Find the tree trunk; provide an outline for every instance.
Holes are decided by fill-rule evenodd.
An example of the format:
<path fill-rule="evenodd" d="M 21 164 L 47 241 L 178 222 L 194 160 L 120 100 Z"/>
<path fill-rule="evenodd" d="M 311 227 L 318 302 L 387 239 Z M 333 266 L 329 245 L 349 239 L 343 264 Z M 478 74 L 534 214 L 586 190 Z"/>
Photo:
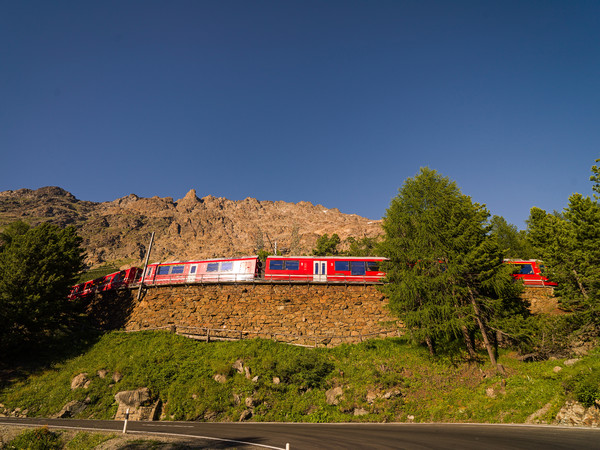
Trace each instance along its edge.
<path fill-rule="evenodd" d="M 435 350 L 434 346 L 433 341 L 428 335 L 425 339 L 427 345 L 431 356 L 435 355 Z"/>
<path fill-rule="evenodd" d="M 464 340 L 465 340 L 466 345 L 469 355 L 472 359 L 476 358 L 476 354 L 473 341 L 469 332 L 466 326 L 464 324 L 461 328 Z"/>
<path fill-rule="evenodd" d="M 587 293 L 584 287 L 579 278 L 579 274 L 577 273 L 575 269 L 572 269 L 575 279 L 584 298 L 585 300 L 586 298 L 587 301 L 588 297 Z"/>
<path fill-rule="evenodd" d="M 487 330 L 483 322 L 480 311 L 472 291 L 470 288 L 468 288 L 471 302 L 476 320 L 482 335 L 485 346 L 489 356 L 491 362 L 502 375 L 506 375 L 503 367 L 497 363 L 493 348 L 488 337 Z"/>

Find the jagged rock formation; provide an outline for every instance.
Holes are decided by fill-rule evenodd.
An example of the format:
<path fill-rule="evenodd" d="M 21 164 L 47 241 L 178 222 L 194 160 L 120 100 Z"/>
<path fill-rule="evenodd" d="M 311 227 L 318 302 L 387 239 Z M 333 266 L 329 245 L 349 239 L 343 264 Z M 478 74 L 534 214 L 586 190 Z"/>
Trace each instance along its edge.
<path fill-rule="evenodd" d="M 350 236 L 358 238 L 378 236 L 382 233 L 380 221 L 374 221 L 355 215 L 350 215 L 307 202 L 291 203 L 280 201 L 259 201 L 253 198 L 237 201 L 209 196 L 198 198 L 195 190 L 190 190 L 184 198 L 175 201 L 171 198 L 141 198 L 133 194 L 110 202 L 98 203 L 79 200 L 63 189 L 56 187 L 46 187 L 35 190 L 24 189 L 0 192 L 0 227 L 20 218 L 33 225 L 48 221 L 64 226 L 73 224 L 83 238 L 87 254 L 87 264 L 92 267 L 116 260 L 122 266 L 140 265 L 143 260 L 151 233 L 156 232 L 151 261 L 185 260 L 229 256 L 253 255 L 262 248 L 272 250 L 275 245 L 284 254 L 309 254 L 319 235 L 337 233 L 343 241 Z"/>

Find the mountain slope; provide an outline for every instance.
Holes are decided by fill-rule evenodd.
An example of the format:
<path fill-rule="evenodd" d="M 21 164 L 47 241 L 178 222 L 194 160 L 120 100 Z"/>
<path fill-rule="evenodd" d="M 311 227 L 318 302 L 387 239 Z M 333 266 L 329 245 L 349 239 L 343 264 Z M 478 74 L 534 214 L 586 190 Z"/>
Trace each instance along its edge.
<path fill-rule="evenodd" d="M 74 225 L 84 240 L 89 267 L 115 261 L 125 265 L 140 264 L 144 257 L 151 233 L 156 232 L 151 261 L 186 260 L 192 259 L 256 254 L 260 247 L 272 251 L 275 246 L 284 254 L 309 254 L 319 235 L 337 233 L 343 241 L 348 237 L 373 237 L 382 234 L 380 221 L 374 221 L 355 215 L 350 215 L 307 202 L 291 203 L 280 201 L 259 201 L 252 198 L 236 201 L 210 196 L 198 198 L 195 190 L 190 190 L 184 198 L 175 201 L 171 198 L 141 198 L 134 194 L 109 202 L 97 203 L 80 200 L 59 187 L 46 187 L 35 190 L 24 189 L 0 192 L 0 227 L 20 218 L 33 225 L 48 221 L 64 226 Z"/>

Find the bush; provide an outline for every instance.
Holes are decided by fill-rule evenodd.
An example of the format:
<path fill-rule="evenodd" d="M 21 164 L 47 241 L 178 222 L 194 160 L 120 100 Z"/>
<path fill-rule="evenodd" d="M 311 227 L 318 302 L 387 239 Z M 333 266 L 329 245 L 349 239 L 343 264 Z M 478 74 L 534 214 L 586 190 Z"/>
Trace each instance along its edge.
<path fill-rule="evenodd" d="M 593 368 L 590 372 L 577 374 L 565 383 L 565 387 L 567 392 L 571 393 L 576 400 L 584 405 L 584 406 L 589 407 L 597 403 L 595 402 L 600 400 L 600 368 Z"/>
<path fill-rule="evenodd" d="M 45 450 L 62 449 L 63 447 L 59 434 L 48 430 L 49 429 L 46 427 L 24 431 L 4 446 L 3 450 L 23 449 L 34 450 Z"/>
<path fill-rule="evenodd" d="M 309 388 L 313 388 L 320 387 L 324 379 L 334 369 L 334 364 L 328 361 L 320 354 L 314 351 L 305 351 L 281 362 L 277 364 L 277 369 L 283 381 L 287 383 L 299 385 Z"/>

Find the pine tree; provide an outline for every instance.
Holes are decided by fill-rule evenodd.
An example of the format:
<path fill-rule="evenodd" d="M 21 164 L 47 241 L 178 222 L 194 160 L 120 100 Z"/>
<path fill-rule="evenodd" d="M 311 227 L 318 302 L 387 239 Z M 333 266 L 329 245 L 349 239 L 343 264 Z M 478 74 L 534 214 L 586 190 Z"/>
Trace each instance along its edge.
<path fill-rule="evenodd" d="M 491 323 L 496 325 L 504 310 L 514 310 L 520 287 L 511 281 L 510 269 L 503 265 L 503 255 L 496 239 L 490 235 L 489 214 L 485 207 L 471 201 L 470 197 L 462 194 L 455 183 L 428 168 L 422 168 L 419 174 L 406 180 L 398 194 L 392 201 L 383 220 L 385 235 L 380 248 L 381 254 L 390 260 L 387 266 L 388 284 L 383 288 L 389 297 L 391 310 L 399 316 L 407 329 L 417 341 L 425 342 L 432 354 L 440 347 L 452 348 L 453 342 L 462 340 L 470 354 L 475 354 L 473 336 L 479 332 L 493 365 L 497 365 L 490 328 Z M 505 309 L 506 304 L 514 305 Z"/>
<path fill-rule="evenodd" d="M 10 235 L 10 240 L 5 240 L 0 253 L 0 328 L 0 344 L 4 347 L 16 342 L 34 342 L 66 326 L 69 321 L 69 314 L 73 313 L 72 306 L 67 299 L 68 293 L 83 265 L 83 251 L 80 246 L 81 240 L 72 226 L 62 230 L 54 224 L 45 223 L 33 228 L 24 227 L 20 224 L 10 227 L 4 232 L 3 236 Z"/>

